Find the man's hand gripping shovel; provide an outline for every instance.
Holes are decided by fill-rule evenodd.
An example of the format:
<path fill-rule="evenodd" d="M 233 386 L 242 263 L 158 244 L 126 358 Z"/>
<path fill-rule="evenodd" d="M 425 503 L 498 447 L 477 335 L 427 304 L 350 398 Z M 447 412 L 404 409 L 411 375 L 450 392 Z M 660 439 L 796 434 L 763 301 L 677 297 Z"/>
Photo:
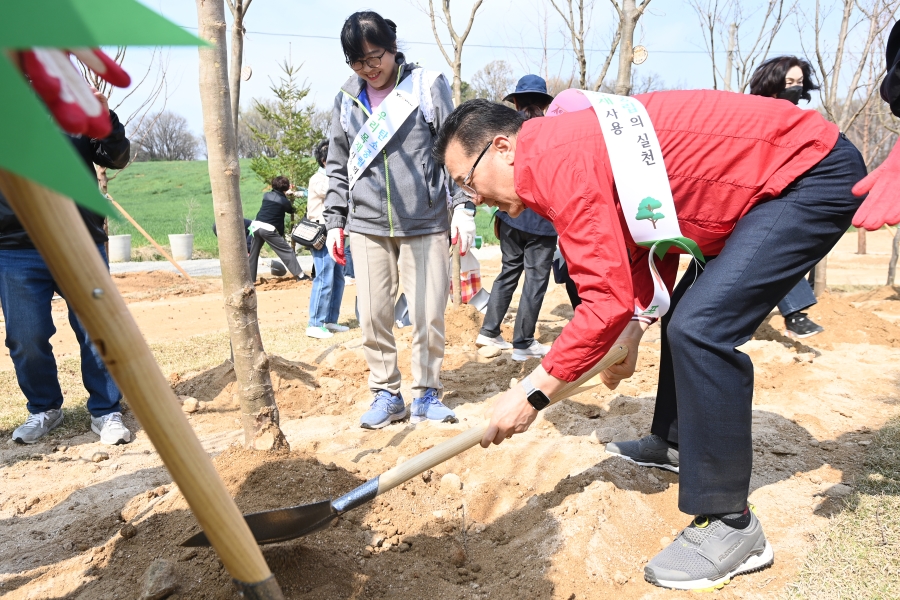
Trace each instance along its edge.
<path fill-rule="evenodd" d="M 245 519 L 257 542 L 261 544 L 280 542 L 304 536 L 325 528 L 341 514 L 367 503 L 382 494 L 480 443 L 488 427 L 487 421 L 462 433 L 434 447 L 374 478 L 338 498 L 306 505 L 273 510 L 245 515 Z M 568 384 L 550 398 L 552 404 L 602 384 L 600 373 L 608 368 L 625 360 L 629 350 L 623 345 L 617 344 L 591 369 L 575 381 Z M 209 546 L 206 534 L 201 532 L 184 541 L 181 546 Z"/>

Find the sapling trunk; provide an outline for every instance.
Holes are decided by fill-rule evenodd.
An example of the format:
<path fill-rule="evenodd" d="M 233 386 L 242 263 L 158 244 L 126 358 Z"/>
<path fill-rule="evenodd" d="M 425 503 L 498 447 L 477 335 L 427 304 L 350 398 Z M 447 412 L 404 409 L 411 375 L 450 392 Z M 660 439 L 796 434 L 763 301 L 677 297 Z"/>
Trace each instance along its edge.
<path fill-rule="evenodd" d="M 221 263 L 225 311 L 229 329 L 246 445 L 267 450 L 287 444 L 278 426 L 278 413 L 269 372 L 269 360 L 263 347 L 257 316 L 257 294 L 250 276 L 239 187 L 240 174 L 234 125 L 232 119 L 227 67 L 226 25 L 223 0 L 196 0 L 200 37 L 212 43 L 213 47 L 199 49 L 200 92 L 204 128 L 208 149 L 208 165 Z"/>

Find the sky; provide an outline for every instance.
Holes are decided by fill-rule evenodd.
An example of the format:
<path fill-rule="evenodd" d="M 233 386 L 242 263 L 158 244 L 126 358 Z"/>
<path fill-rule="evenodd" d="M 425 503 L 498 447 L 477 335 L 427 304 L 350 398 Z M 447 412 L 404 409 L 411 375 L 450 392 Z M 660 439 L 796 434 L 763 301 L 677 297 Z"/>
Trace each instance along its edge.
<path fill-rule="evenodd" d="M 245 16 L 246 35 L 243 64 L 252 67 L 252 78 L 241 85 L 241 107 L 249 107 L 251 99 L 271 97 L 269 87 L 279 74 L 279 63 L 288 58 L 302 66 L 300 73 L 311 89 L 308 100 L 320 108 L 330 108 L 341 84 L 352 72 L 345 63 L 338 38 L 344 19 L 357 10 L 370 9 L 397 22 L 399 42 L 408 59 L 451 77 L 452 73 L 435 42 L 428 16 L 420 6 L 428 0 L 396 0 L 365 3 L 351 0 L 254 0 Z M 549 0 L 484 0 L 463 50 L 462 80 L 469 80 L 474 73 L 495 59 L 506 60 L 513 68 L 517 77 L 540 69 L 541 51 L 534 49 L 542 46 L 542 23 L 546 22 L 549 51 L 549 73 L 568 77 L 574 69 L 561 18 L 553 12 Z M 711 70 L 698 19 L 686 0 L 653 0 L 640 22 L 634 43 L 644 45 L 650 53 L 646 62 L 634 69 L 635 77 L 655 73 L 667 86 L 685 88 L 713 87 Z M 198 87 L 198 51 L 194 48 L 163 49 L 168 65 L 166 108 L 184 116 L 195 134 L 202 134 L 202 117 Z M 588 54 L 589 72 L 597 72 L 608 50 L 611 30 L 615 23 L 611 4 L 603 0 L 595 0 L 587 46 L 594 50 Z M 196 34 L 197 16 L 195 3 L 188 0 L 138 0 L 175 23 Z M 793 19 L 785 25 L 774 43 L 772 54 L 804 53 Z M 146 70 L 151 61 L 151 49 L 129 49 L 124 66 L 134 77 Z M 451 5 L 454 27 L 462 30 L 474 0 L 452 0 Z M 135 106 L 141 96 L 140 89 L 121 106 L 120 114 Z M 125 94 L 117 89 L 110 101 L 115 107 Z M 449 41 L 444 23 L 436 23 L 445 43 Z M 742 28 L 749 32 L 755 23 L 752 16 Z M 616 58 L 607 76 L 614 77 L 618 66 Z M 230 13 L 225 8 L 230 31 Z"/>

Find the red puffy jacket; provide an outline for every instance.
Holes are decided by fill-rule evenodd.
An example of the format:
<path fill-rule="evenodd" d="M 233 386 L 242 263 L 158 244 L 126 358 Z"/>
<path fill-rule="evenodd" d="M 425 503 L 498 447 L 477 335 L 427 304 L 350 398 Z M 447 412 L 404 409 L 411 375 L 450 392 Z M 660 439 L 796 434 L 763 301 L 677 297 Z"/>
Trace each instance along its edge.
<path fill-rule="evenodd" d="M 526 206 L 552 221 L 559 235 L 559 245 L 583 302 L 542 363 L 547 372 L 566 381 L 575 381 L 607 352 L 634 314 L 635 304 L 645 308 L 652 298 L 653 288 L 647 263 L 647 249 L 634 244 L 622 214 L 601 129 L 592 109 L 526 121 L 518 137 L 515 158 L 515 187 Z M 659 139 L 672 190 L 682 234 L 696 241 L 705 256 L 715 256 L 721 251 L 738 220 L 757 204 L 776 197 L 792 182 L 824 158 L 835 145 L 840 131 L 815 111 L 799 109 L 788 101 L 712 90 L 660 92 L 635 96 L 646 107 Z M 670 291 L 674 285 L 678 263 L 677 248 L 656 264 Z"/>

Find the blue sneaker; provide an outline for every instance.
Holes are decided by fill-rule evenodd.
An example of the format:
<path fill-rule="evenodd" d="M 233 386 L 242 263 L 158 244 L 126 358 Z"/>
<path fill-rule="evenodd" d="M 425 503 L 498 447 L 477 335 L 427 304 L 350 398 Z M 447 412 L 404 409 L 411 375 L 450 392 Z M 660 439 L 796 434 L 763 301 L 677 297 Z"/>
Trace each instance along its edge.
<path fill-rule="evenodd" d="M 423 397 L 414 399 L 411 406 L 411 411 L 410 422 L 417 423 L 426 420 L 431 420 L 448 423 L 457 423 L 458 421 L 453 411 L 446 406 L 438 399 L 437 392 L 434 388 L 429 388 Z"/>
<path fill-rule="evenodd" d="M 360 417 L 360 427 L 367 429 L 378 429 L 386 426 L 393 422 L 404 419 L 407 415 L 407 409 L 401 395 L 394 396 L 386 390 L 380 390 L 376 393 L 370 409 Z"/>

